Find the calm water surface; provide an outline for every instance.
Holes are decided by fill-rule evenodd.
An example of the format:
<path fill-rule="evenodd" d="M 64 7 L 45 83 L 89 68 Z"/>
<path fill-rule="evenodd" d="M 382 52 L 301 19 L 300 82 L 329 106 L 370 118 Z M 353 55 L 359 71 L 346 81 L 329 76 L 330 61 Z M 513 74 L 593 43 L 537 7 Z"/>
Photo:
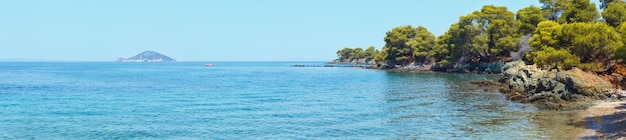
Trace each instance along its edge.
<path fill-rule="evenodd" d="M 507 101 L 501 94 L 485 92 L 468 84 L 472 80 L 497 78 L 493 75 L 435 74 L 402 74 L 356 68 L 289 67 L 294 64 L 322 65 L 322 62 L 259 62 L 251 63 L 239 62 L 217 63 L 215 67 L 204 67 L 204 63 L 181 62 L 177 63 L 116 63 L 92 62 L 86 63 L 40 62 L 2 62 L 0 66 L 0 133 L 0 139 L 208 139 L 412 139 L 435 139 L 458 138 L 495 139 L 501 138 L 538 139 L 551 138 L 553 127 L 542 122 L 543 115 L 532 106 Z"/>

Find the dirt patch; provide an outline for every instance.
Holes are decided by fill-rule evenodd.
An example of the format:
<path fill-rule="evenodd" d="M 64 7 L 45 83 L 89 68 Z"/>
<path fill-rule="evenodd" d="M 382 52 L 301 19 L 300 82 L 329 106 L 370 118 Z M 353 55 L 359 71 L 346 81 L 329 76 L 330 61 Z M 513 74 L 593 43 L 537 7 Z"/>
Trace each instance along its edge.
<path fill-rule="evenodd" d="M 616 89 L 626 89 L 626 65 L 615 65 L 615 66 L 607 71 L 608 72 L 601 73 L 601 77 L 612 84 Z"/>

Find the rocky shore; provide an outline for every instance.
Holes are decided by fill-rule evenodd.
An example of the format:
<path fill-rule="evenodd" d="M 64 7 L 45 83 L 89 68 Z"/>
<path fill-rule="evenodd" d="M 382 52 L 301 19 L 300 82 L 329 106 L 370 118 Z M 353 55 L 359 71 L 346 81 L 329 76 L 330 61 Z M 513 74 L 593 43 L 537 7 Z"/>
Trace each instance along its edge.
<path fill-rule="evenodd" d="M 437 71 L 438 66 L 434 64 L 418 64 L 414 63 L 401 67 L 378 67 L 375 65 L 366 68 L 381 69 L 391 72 L 408 73 L 428 73 L 433 72 L 466 73 L 500 74 L 501 78 L 497 81 L 486 80 L 470 82 L 473 84 L 488 91 L 503 93 L 509 100 L 534 104 L 537 108 L 549 110 L 582 110 L 594 105 L 595 101 L 610 99 L 618 100 L 622 100 L 626 99 L 626 91 L 622 89 L 626 86 L 626 68 L 622 65 L 615 66 L 603 72 L 596 73 L 592 72 L 586 72 L 578 68 L 574 68 L 569 70 L 562 70 L 556 69 L 544 70 L 535 65 L 529 65 L 522 61 L 505 62 L 501 60 L 491 63 L 482 63 L 458 65 L 453 68 L 446 71 Z M 354 61 L 346 61 L 353 63 Z"/>
<path fill-rule="evenodd" d="M 329 64 L 344 64 L 361 65 L 374 65 L 375 63 L 373 59 L 363 58 L 361 59 L 336 59 L 329 62 Z"/>
<path fill-rule="evenodd" d="M 617 89 L 615 85 L 596 74 L 590 73 L 577 68 L 565 71 L 560 71 L 556 69 L 548 70 L 543 70 L 534 65 L 526 65 L 522 60 L 508 63 L 502 67 L 502 78 L 498 81 L 505 86 L 499 90 L 506 95 L 508 99 L 518 101 L 525 103 L 533 103 L 537 107 L 543 109 L 565 110 L 578 109 L 583 109 L 591 105 L 591 101 L 604 100 L 610 98 L 619 99 L 626 96 L 626 92 L 620 89 Z"/>
<path fill-rule="evenodd" d="M 534 104 L 537 108 L 549 110 L 572 110 L 580 114 L 570 119 L 577 120 L 567 124 L 585 131 L 577 137 L 580 139 L 626 139 L 626 99 L 626 93 L 623 89 L 626 83 L 624 78 L 626 72 L 622 66 L 616 66 L 603 73 L 597 73 L 585 72 L 577 68 L 565 71 L 554 70 L 543 70 L 534 65 L 526 65 L 522 60 L 508 63 L 502 67 L 502 76 L 499 81 L 484 80 L 471 83 L 492 92 L 499 91 L 505 95 L 508 99 L 521 102 Z"/>

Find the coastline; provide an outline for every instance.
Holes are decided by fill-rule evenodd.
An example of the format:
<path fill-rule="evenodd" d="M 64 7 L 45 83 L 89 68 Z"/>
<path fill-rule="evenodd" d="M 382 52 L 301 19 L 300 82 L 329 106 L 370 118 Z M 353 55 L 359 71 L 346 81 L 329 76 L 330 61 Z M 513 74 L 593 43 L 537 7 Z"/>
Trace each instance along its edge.
<path fill-rule="evenodd" d="M 611 139 L 626 140 L 626 100 L 610 102 L 602 102 L 580 112 L 580 118 L 586 125 L 585 131 L 581 134 L 579 138 L 584 139 Z"/>
<path fill-rule="evenodd" d="M 550 131 L 550 136 L 559 139 L 609 139 L 626 140 L 626 100 L 617 100 L 622 95 L 610 91 L 609 94 L 603 94 L 608 90 L 599 90 L 582 94 L 590 97 L 584 99 L 563 101 L 546 101 L 535 103 L 533 101 L 517 100 L 519 101 L 533 104 L 537 107 L 544 110 L 559 110 L 564 111 L 553 114 L 555 112 L 549 112 L 543 115 L 556 115 L 562 117 L 550 118 L 541 121 L 548 124 L 543 124 L 551 127 L 557 130 Z M 580 88 L 575 91 L 577 91 L 581 88 L 588 89 L 594 89 L 602 86 L 596 85 L 601 78 L 606 79 L 606 75 L 601 75 L 586 73 L 579 69 L 564 71 L 562 73 L 550 71 L 539 71 L 539 68 L 535 68 L 534 71 L 528 72 L 534 75 L 540 76 L 551 75 L 551 77 L 542 77 L 546 80 L 553 80 L 568 85 L 572 84 L 572 81 L 563 80 L 559 81 L 557 74 L 568 79 L 574 79 L 573 83 L 579 86 L 569 87 L 573 89 Z M 500 73 L 489 73 L 481 71 L 464 71 L 446 72 L 434 71 L 430 69 L 432 67 L 420 67 L 412 65 L 408 66 L 390 69 L 374 67 L 363 67 L 370 69 L 377 69 L 390 72 L 405 73 L 459 73 L 474 74 L 478 73 L 493 74 L 502 74 Z M 519 92 L 511 92 L 508 90 L 502 90 L 502 87 L 510 86 L 510 83 L 500 81 L 482 80 L 469 82 L 474 85 L 485 89 L 485 91 L 498 91 L 505 95 L 510 100 L 515 101 L 516 99 L 510 97 L 514 94 L 519 94 Z M 547 83 L 544 81 L 538 81 L 535 83 L 524 83 L 534 85 Z M 535 65 L 522 65 L 521 69 L 529 67 L 535 67 Z M 509 74 L 509 77 L 520 75 L 520 73 Z M 604 85 L 610 85 L 615 86 L 615 82 L 611 83 L 604 83 Z M 570 93 L 577 96 L 580 93 Z M 549 85 L 555 82 L 549 81 Z M 541 79 L 534 77 L 530 79 Z M 506 74 L 504 69 L 501 72 Z M 520 71 L 516 69 L 514 72 Z M 558 89 L 554 87 L 550 89 Z M 607 86 L 607 88 L 614 89 Z M 595 97 L 597 95 L 602 97 Z"/>

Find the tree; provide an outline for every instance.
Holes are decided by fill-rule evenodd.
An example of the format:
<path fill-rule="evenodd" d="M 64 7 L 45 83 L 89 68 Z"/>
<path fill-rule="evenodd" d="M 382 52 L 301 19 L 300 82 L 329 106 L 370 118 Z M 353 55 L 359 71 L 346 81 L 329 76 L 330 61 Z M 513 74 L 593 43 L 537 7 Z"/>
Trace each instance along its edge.
<path fill-rule="evenodd" d="M 451 43 L 450 35 L 450 31 L 442 35 L 437 38 L 435 46 L 433 46 L 432 52 L 430 57 L 439 65 L 446 65 L 450 64 L 452 57 L 450 52 L 453 48 L 453 43 Z M 453 25 L 457 25 L 459 24 L 455 24 Z"/>
<path fill-rule="evenodd" d="M 350 58 L 353 51 L 353 49 L 351 48 L 345 48 L 340 50 L 339 50 L 335 53 L 337 53 L 337 57 L 340 59 L 348 59 Z"/>
<path fill-rule="evenodd" d="M 541 9 L 541 8 L 535 6 L 531 6 L 518 10 L 516 16 L 517 20 L 521 23 L 519 31 L 523 34 L 532 34 L 535 30 L 537 26 L 537 24 L 543 21 L 547 20 L 544 15 L 544 13 Z"/>
<path fill-rule="evenodd" d="M 562 30 L 559 35 L 559 44 L 561 48 L 568 49 L 574 54 L 581 58 L 581 62 L 584 63 L 598 61 L 606 62 L 608 60 L 612 58 L 613 53 L 624 45 L 622 41 L 622 37 L 615 29 L 603 22 L 597 23 L 578 23 L 566 24 L 562 25 Z"/>
<path fill-rule="evenodd" d="M 542 4 L 543 6 L 541 7 L 545 14 L 545 18 L 549 19 L 547 20 L 557 21 L 563 12 L 566 6 L 567 2 L 567 0 L 539 0 Z"/>
<path fill-rule="evenodd" d="M 427 61 L 428 57 L 431 56 L 433 46 L 435 46 L 435 36 L 424 27 L 420 26 L 416 28 L 416 35 L 413 40 L 411 40 L 406 44 L 409 45 L 413 50 L 413 57 L 415 57 L 415 61 L 418 62 L 422 63 L 426 61 Z"/>
<path fill-rule="evenodd" d="M 365 58 L 365 53 L 363 49 L 361 48 L 355 48 L 354 50 L 353 48 L 350 58 L 353 59 L 360 59 Z"/>
<path fill-rule="evenodd" d="M 559 65 L 557 64 L 562 64 L 562 66 L 566 69 L 570 69 L 575 66 L 579 65 L 580 61 L 580 58 L 572 54 L 568 51 L 564 49 L 558 49 L 558 50 L 551 47 L 542 47 L 542 48 L 533 52 L 534 56 L 532 59 L 535 64 L 542 66 L 553 66 L 555 67 Z"/>
<path fill-rule="evenodd" d="M 374 56 L 374 61 L 377 63 L 383 63 L 385 62 L 385 58 L 387 58 L 387 48 L 382 48 L 382 50 L 380 51 L 377 50 L 377 52 Z"/>
<path fill-rule="evenodd" d="M 415 52 L 422 53 L 422 52 L 430 50 L 434 44 L 434 36 L 426 28 L 421 26 L 414 28 L 409 25 L 403 26 L 396 27 L 386 33 L 386 37 L 383 39 L 386 43 L 383 48 L 383 52 L 385 57 L 384 60 L 390 65 L 394 65 L 398 64 L 405 65 L 415 61 Z M 419 53 L 418 56 L 422 56 Z"/>
<path fill-rule="evenodd" d="M 610 3 L 617 2 L 623 2 L 623 0 L 599 0 L 600 2 L 600 9 L 605 9 L 609 7 Z"/>
<path fill-rule="evenodd" d="M 566 4 L 562 4 L 560 5 L 565 5 L 565 7 L 561 15 L 558 20 L 559 23 L 566 23 L 585 22 L 595 22 L 598 18 L 598 12 L 596 8 L 595 3 L 593 3 L 588 0 L 569 0 Z"/>
<path fill-rule="evenodd" d="M 343 61 L 348 62 L 353 60 L 354 59 L 366 59 L 366 61 L 370 61 L 375 59 L 379 52 L 380 51 L 376 50 L 374 46 L 369 46 L 365 51 L 361 48 L 357 47 L 358 48 L 347 48 L 347 47 L 337 51 L 337 56 L 339 61 Z"/>
<path fill-rule="evenodd" d="M 616 50 L 614 54 L 614 59 L 615 59 L 622 62 L 620 63 L 626 63 L 626 22 L 622 22 L 618 28 L 617 28 L 619 33 L 620 33 L 622 38 L 622 42 L 624 45 Z"/>
<path fill-rule="evenodd" d="M 490 5 L 485 5 L 480 11 L 476 11 L 465 16 L 462 16 L 457 24 L 453 24 L 447 33 L 444 42 L 449 44 L 443 46 L 451 48 L 450 58 L 455 59 L 459 59 L 459 63 L 476 62 L 490 62 L 495 60 L 494 58 L 498 56 L 504 56 L 508 55 L 510 51 L 515 50 L 518 42 L 521 37 L 518 32 L 520 21 L 515 20 L 515 16 L 512 12 L 508 11 L 506 7 L 501 7 Z"/>
<path fill-rule="evenodd" d="M 602 12 L 602 15 L 606 23 L 610 25 L 610 26 L 617 27 L 623 22 L 626 21 L 626 3 L 622 1 L 616 1 L 608 4 Z"/>
<path fill-rule="evenodd" d="M 614 28 L 603 22 L 593 23 L 575 23 L 559 25 L 558 23 L 550 21 L 539 22 L 537 29 L 529 43 L 533 48 L 536 51 L 531 59 L 534 63 L 546 64 L 540 61 L 548 61 L 555 62 L 551 59 L 561 59 L 565 60 L 559 63 L 567 63 L 566 66 L 570 66 L 575 64 L 579 67 L 590 70 L 598 70 L 597 66 L 603 66 L 600 64 L 607 64 L 611 61 L 622 56 L 620 51 L 624 49 L 624 40 L 622 40 L 622 36 Z M 626 25 L 622 25 L 620 30 L 626 30 Z M 571 57 L 567 53 L 574 55 L 576 58 Z M 578 60 L 576 64 L 574 60 Z M 564 58 L 570 58 L 569 60 Z M 551 48 L 555 50 L 550 50 Z"/>
<path fill-rule="evenodd" d="M 551 21 L 543 21 L 538 24 L 533 36 L 530 40 L 529 43 L 533 49 L 534 50 L 540 50 L 545 47 L 552 47 L 565 48 L 559 45 L 559 36 L 562 29 L 561 25 L 555 22 Z"/>
<path fill-rule="evenodd" d="M 365 51 L 365 58 L 370 59 L 374 59 L 374 55 L 375 56 L 377 52 L 375 51 L 377 51 L 374 46 L 369 46 Z"/>

